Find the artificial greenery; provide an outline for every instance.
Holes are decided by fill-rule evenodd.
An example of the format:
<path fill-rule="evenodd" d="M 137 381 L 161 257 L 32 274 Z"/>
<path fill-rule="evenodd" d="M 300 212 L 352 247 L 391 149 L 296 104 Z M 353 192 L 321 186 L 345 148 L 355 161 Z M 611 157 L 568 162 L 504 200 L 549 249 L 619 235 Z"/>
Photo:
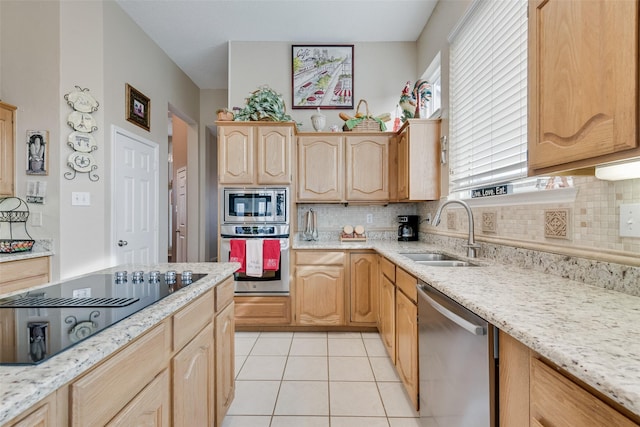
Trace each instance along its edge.
<path fill-rule="evenodd" d="M 269 121 L 284 122 L 293 121 L 292 117 L 286 114 L 286 107 L 281 95 L 264 85 L 252 93 L 250 97 L 246 99 L 246 105 L 241 109 L 235 113 L 234 121 Z"/>

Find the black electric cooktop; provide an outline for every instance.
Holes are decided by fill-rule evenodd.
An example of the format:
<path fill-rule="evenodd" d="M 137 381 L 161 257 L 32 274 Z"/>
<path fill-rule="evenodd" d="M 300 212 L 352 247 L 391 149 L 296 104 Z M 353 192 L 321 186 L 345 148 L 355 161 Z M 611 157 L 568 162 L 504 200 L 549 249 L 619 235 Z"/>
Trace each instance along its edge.
<path fill-rule="evenodd" d="M 207 274 L 194 274 L 189 271 L 181 272 L 170 271 L 165 273 L 155 271 L 147 272 L 137 271 L 129 273 L 122 271 L 113 274 L 96 274 L 55 284 L 32 291 L 0 299 L 0 323 L 7 326 L 1 331 L 0 342 L 0 365 L 20 365 L 37 364 L 67 349 L 85 339 L 175 292 L 203 278 Z"/>

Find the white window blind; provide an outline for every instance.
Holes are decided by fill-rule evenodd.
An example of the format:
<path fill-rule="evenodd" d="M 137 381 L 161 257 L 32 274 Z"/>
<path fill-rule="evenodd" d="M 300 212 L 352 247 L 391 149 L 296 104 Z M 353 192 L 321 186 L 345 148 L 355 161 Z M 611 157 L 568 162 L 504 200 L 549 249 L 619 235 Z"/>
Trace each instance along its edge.
<path fill-rule="evenodd" d="M 477 0 L 452 38 L 450 48 L 450 193 L 512 181 L 526 176 L 527 166 L 527 0 Z"/>

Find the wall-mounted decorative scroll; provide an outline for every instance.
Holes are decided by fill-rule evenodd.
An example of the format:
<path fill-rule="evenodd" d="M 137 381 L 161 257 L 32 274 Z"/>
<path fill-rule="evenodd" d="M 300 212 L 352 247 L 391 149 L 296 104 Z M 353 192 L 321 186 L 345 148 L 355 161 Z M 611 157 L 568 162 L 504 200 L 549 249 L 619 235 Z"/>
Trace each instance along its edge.
<path fill-rule="evenodd" d="M 94 157 L 91 153 L 98 149 L 97 144 L 95 139 L 91 133 L 98 129 L 97 124 L 94 117 L 90 114 L 98 110 L 99 104 L 89 92 L 89 88 L 82 88 L 76 85 L 74 90 L 64 96 L 65 100 L 74 110 L 68 116 L 67 123 L 74 131 L 69 135 L 67 144 L 73 149 L 67 160 L 67 165 L 71 170 L 64 173 L 65 178 L 70 180 L 75 178 L 78 172 L 83 173 L 87 173 L 90 180 L 95 182 L 99 180 L 99 176 L 94 172 L 98 168 Z"/>

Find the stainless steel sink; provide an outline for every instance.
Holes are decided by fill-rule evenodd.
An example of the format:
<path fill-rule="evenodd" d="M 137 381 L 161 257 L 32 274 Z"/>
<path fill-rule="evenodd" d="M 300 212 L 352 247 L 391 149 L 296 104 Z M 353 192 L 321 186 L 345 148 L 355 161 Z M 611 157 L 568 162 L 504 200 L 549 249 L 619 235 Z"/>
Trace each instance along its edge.
<path fill-rule="evenodd" d="M 474 267 L 478 265 L 465 261 L 452 259 L 448 260 L 444 260 L 422 261 L 416 261 L 418 264 L 427 266 L 442 267 Z"/>
<path fill-rule="evenodd" d="M 421 265 L 444 267 L 468 267 L 477 266 L 476 264 L 470 263 L 448 255 L 440 253 L 399 253 L 402 255 L 412 260 Z"/>
<path fill-rule="evenodd" d="M 399 253 L 402 255 L 414 261 L 420 262 L 454 260 L 458 261 L 458 259 L 445 254 L 437 253 Z"/>

